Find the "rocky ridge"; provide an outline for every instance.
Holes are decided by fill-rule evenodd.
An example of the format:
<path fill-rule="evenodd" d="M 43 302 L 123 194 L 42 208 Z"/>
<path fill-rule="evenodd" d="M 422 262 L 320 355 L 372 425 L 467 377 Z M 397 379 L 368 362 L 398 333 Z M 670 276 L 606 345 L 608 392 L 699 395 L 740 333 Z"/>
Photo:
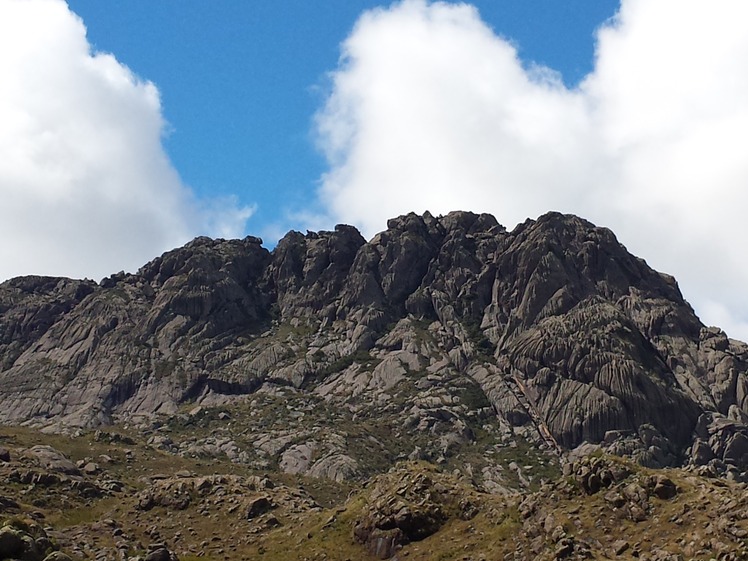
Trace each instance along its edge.
<path fill-rule="evenodd" d="M 151 428 L 154 446 L 185 456 L 226 455 L 236 462 L 340 480 L 360 479 L 385 470 L 397 459 L 424 459 L 449 466 L 459 456 L 459 468 L 476 472 L 485 488 L 510 493 L 513 479 L 529 481 L 521 466 L 498 473 L 490 455 L 527 443 L 552 465 L 554 455 L 587 442 L 654 467 L 690 464 L 703 472 L 744 480 L 748 466 L 748 346 L 702 324 L 680 294 L 675 280 L 628 253 L 611 232 L 573 216 L 551 213 L 507 231 L 490 215 L 456 212 L 440 217 L 410 214 L 389 221 L 387 229 L 367 243 L 352 226 L 338 226 L 333 232 L 288 233 L 271 253 L 253 236 L 240 241 L 199 238 L 150 262 L 134 274 L 116 274 L 99 283 L 40 277 L 15 278 L 0 285 L 0 421 L 64 430 L 120 423 Z M 196 434 L 176 441 L 168 434 L 180 426 L 196 426 L 218 406 L 242 420 L 226 420 L 223 434 Z"/>

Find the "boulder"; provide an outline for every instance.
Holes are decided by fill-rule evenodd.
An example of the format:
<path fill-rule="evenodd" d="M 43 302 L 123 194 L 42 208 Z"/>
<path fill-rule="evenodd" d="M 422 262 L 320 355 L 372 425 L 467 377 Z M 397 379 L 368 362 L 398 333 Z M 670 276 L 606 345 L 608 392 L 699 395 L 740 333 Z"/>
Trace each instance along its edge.
<path fill-rule="evenodd" d="M 246 514 L 247 519 L 254 519 L 272 510 L 275 506 L 269 496 L 261 496 L 255 498 L 250 501 L 247 507 Z"/>
<path fill-rule="evenodd" d="M 674 498 L 677 494 L 677 488 L 674 482 L 667 477 L 660 475 L 655 478 L 656 480 L 653 490 L 654 495 L 663 500 L 668 500 Z"/>
<path fill-rule="evenodd" d="M 25 549 L 26 544 L 23 538 L 23 534 L 19 530 L 6 526 L 1 528 L 0 529 L 0 559 L 16 559 L 22 556 Z"/>
<path fill-rule="evenodd" d="M 26 454 L 32 457 L 38 462 L 40 466 L 46 469 L 71 475 L 80 475 L 80 471 L 73 462 L 69 459 L 61 452 L 50 446 L 42 445 L 36 445 L 26 451 Z"/>
<path fill-rule="evenodd" d="M 142 561 L 178 561 L 178 558 L 175 553 L 170 551 L 164 544 L 154 544 L 148 547 L 148 552 Z"/>
<path fill-rule="evenodd" d="M 71 557 L 64 553 L 59 551 L 55 551 L 50 553 L 45 557 L 43 561 L 73 561 Z"/>

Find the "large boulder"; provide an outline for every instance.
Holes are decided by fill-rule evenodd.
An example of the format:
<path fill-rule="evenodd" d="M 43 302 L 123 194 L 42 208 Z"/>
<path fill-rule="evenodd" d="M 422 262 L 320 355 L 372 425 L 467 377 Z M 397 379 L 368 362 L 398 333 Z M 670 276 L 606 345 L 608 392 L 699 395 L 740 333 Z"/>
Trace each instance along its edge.
<path fill-rule="evenodd" d="M 37 445 L 26 450 L 26 454 L 36 460 L 40 466 L 48 470 L 73 475 L 80 475 L 80 471 L 72 461 L 61 452 L 50 446 L 44 445 Z"/>

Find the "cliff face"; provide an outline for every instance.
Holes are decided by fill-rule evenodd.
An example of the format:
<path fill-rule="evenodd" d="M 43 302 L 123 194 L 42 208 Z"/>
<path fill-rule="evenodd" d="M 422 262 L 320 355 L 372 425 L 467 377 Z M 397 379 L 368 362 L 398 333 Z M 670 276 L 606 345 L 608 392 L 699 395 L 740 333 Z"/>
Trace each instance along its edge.
<path fill-rule="evenodd" d="M 387 229 L 367 243 L 352 226 L 338 226 L 333 232 L 288 233 L 271 253 L 255 238 L 228 241 L 199 238 L 150 262 L 136 273 L 115 275 L 99 283 L 27 276 L 0 284 L 0 422 L 89 427 L 159 414 L 176 414 L 185 403 L 213 404 L 245 399 L 281 387 L 322 401 L 333 410 L 372 415 L 390 414 L 406 420 L 411 430 L 475 440 L 470 428 L 476 414 L 508 433 L 522 433 L 549 448 L 572 448 L 584 442 L 598 443 L 652 465 L 712 462 L 741 473 L 748 465 L 748 346 L 702 325 L 681 295 L 674 279 L 653 270 L 619 244 L 611 232 L 576 217 L 551 213 L 507 231 L 490 215 L 455 212 L 443 217 L 407 215 L 389 221 Z M 356 470 L 342 446 L 316 442 L 328 452 L 329 464 Z M 446 424 L 452 428 L 443 433 L 433 428 Z"/>

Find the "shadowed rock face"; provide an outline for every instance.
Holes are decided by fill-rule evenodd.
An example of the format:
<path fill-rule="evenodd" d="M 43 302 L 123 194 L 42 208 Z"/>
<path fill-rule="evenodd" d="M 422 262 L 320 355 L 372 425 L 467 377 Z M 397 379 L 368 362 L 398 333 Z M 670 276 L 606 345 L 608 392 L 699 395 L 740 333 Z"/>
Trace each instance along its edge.
<path fill-rule="evenodd" d="M 333 232 L 288 233 L 270 253 L 256 237 L 230 241 L 199 238 L 150 262 L 136 273 L 113 275 L 100 283 L 31 276 L 0 284 L 0 421 L 89 426 L 158 413 L 171 414 L 185 401 L 213 403 L 272 385 L 290 385 L 338 404 L 356 393 L 380 397 L 408 373 L 421 370 L 437 377 L 444 371 L 468 379 L 507 425 L 534 427 L 544 440 L 569 449 L 583 442 L 603 442 L 639 452 L 644 463 L 672 463 L 689 447 L 697 463 L 716 460 L 742 466 L 748 461 L 748 347 L 714 328 L 705 328 L 682 297 L 674 279 L 650 269 L 644 261 L 629 254 L 610 231 L 573 216 L 550 213 L 507 232 L 491 215 L 455 212 L 443 217 L 411 214 L 390 220 L 387 229 L 367 243 L 353 226 L 338 226 Z M 377 362 L 363 379 L 362 352 Z"/>

